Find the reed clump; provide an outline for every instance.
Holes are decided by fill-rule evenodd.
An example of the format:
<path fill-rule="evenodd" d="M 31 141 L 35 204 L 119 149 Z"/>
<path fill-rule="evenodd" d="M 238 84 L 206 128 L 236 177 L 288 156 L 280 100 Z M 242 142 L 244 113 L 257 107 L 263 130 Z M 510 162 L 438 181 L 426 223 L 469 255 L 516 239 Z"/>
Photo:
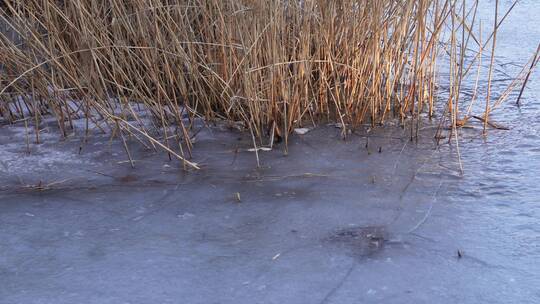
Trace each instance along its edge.
<path fill-rule="evenodd" d="M 123 140 L 132 137 L 186 161 L 191 154 L 190 129 L 194 118 L 220 119 L 241 124 L 251 132 L 256 146 L 266 137 L 286 139 L 294 128 L 327 121 L 339 123 L 344 131 L 364 124 L 379 125 L 392 117 L 411 122 L 411 137 L 421 113 L 433 114 L 436 108 L 438 69 L 441 55 L 450 58 L 451 91 L 443 113 L 456 127 L 459 120 L 459 83 L 469 70 L 463 68 L 464 50 L 470 40 L 481 46 L 483 42 L 472 33 L 477 6 L 466 7 L 462 1 L 436 0 L 354 0 L 332 1 L 310 0 L 140 0 L 61 1 L 57 0 L 6 0 L 1 8 L 2 29 L 0 39 L 0 117 L 9 122 L 26 119 L 37 129 L 45 115 L 54 115 L 64 136 L 73 126 L 73 120 L 85 119 L 87 134 L 89 128 L 108 130 Z M 149 114 L 152 120 L 148 124 L 141 117 L 142 112 Z"/>

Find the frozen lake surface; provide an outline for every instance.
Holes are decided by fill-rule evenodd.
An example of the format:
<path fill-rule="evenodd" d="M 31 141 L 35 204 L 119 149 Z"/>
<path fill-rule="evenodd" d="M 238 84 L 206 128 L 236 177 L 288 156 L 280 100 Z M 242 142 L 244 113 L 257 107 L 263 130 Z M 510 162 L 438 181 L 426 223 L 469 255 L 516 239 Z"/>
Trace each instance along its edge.
<path fill-rule="evenodd" d="M 204 129 L 197 137 L 194 156 L 204 169 L 186 174 L 178 162 L 169 162 L 166 154 L 147 151 L 135 144 L 131 147 L 136 168 L 131 168 L 120 143 L 93 136 L 79 154 L 81 138 L 74 136 L 60 142 L 54 131 L 41 135 L 47 140 L 42 145 L 31 144 L 31 155 L 26 154 L 24 125 L 0 127 L 0 303 L 435 303 L 538 303 L 540 299 L 540 120 L 540 77 L 532 76 L 520 108 L 512 104 L 516 94 L 492 116 L 511 130 L 490 130 L 487 138 L 482 137 L 480 123 L 462 131 L 461 152 L 465 175 L 460 176 L 455 147 L 433 143 L 434 126 L 425 122 L 419 143 L 408 141 L 408 131 L 392 126 L 351 135 L 347 141 L 340 140 L 340 130 L 327 125 L 291 139 L 288 156 L 284 156 L 282 146 L 260 154 L 262 167 L 257 169 L 249 135 L 216 128 Z M 535 50 L 540 39 L 540 1 L 521 1 L 499 34 L 495 94 L 504 91 L 506 74 L 513 75 Z M 488 19 L 494 1 L 482 1 L 480 15 Z M 500 1 L 507 8 L 511 1 Z"/>

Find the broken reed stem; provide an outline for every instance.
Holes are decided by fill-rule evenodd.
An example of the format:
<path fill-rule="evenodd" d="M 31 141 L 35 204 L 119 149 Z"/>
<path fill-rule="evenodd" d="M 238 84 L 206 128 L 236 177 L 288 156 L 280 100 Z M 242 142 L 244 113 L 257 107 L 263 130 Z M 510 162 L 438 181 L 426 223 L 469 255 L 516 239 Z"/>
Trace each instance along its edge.
<path fill-rule="evenodd" d="M 530 76 L 538 61 L 537 59 L 540 52 L 540 44 L 539 44 L 535 53 L 532 58 L 531 65 L 527 73 L 524 81 L 519 93 L 518 97 L 516 101 L 516 105 L 520 106 L 520 101 L 525 88 L 528 82 Z"/>
<path fill-rule="evenodd" d="M 495 0 L 495 12 L 493 36 L 493 41 L 491 51 L 491 56 L 489 69 L 488 76 L 488 81 L 486 99 L 486 103 L 484 117 L 483 130 L 483 134 L 486 135 L 487 133 L 487 128 L 489 119 L 490 109 L 491 85 L 495 53 L 496 40 L 497 36 L 498 22 L 498 12 L 499 0 Z"/>

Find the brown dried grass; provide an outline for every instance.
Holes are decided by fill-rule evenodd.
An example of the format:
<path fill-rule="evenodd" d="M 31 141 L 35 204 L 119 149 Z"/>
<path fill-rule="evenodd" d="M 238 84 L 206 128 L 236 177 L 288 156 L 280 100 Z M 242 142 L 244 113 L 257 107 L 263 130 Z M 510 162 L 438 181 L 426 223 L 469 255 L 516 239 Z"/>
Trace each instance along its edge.
<path fill-rule="evenodd" d="M 150 146 L 161 148 L 193 167 L 197 165 L 188 161 L 191 154 L 190 129 L 193 118 L 218 119 L 243 123 L 253 136 L 255 145 L 266 136 L 286 139 L 295 127 L 327 121 L 341 123 L 344 137 L 349 129 L 365 124 L 378 125 L 392 117 L 411 122 L 411 137 L 417 136 L 420 113 L 434 114 L 437 89 L 438 60 L 445 55 L 450 57 L 451 89 L 443 117 L 450 118 L 454 131 L 467 116 L 459 118 L 459 94 L 461 81 L 474 62 L 464 71 L 463 57 L 470 40 L 482 46 L 473 32 L 476 15 L 476 4 L 466 9 L 463 1 L 437 0 L 352 0 L 334 1 L 312 0 L 295 1 L 289 0 L 104 0 L 100 1 L 5 0 L 1 15 L 6 28 L 0 36 L 0 116 L 6 120 L 31 119 L 37 129 L 44 115 L 54 115 L 64 136 L 73 126 L 72 120 L 83 117 L 90 126 L 110 131 L 125 142 L 125 135 L 129 135 Z M 142 105 L 152 115 L 154 127 L 162 128 L 164 134 L 157 136 L 142 123 L 136 108 Z M 450 29 L 449 41 L 442 39 L 442 32 Z"/>

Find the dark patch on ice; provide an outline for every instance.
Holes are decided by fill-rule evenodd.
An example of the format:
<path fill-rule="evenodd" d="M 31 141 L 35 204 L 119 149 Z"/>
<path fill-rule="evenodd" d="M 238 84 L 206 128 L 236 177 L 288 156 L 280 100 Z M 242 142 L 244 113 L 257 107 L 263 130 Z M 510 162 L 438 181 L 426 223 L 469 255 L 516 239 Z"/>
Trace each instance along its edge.
<path fill-rule="evenodd" d="M 106 255 L 105 250 L 101 247 L 96 247 L 98 246 L 94 247 L 87 252 L 87 256 L 92 259 L 97 260 L 104 258 Z"/>
<path fill-rule="evenodd" d="M 334 231 L 327 239 L 328 243 L 338 245 L 336 246 L 347 248 L 353 256 L 362 258 L 367 257 L 371 257 L 377 254 L 383 250 L 385 246 L 385 242 L 388 240 L 388 232 L 384 226 L 366 226 L 364 227 L 350 227 Z"/>
<path fill-rule="evenodd" d="M 138 177 L 134 175 L 129 174 L 124 176 L 123 176 L 118 179 L 120 182 L 125 183 L 129 183 L 134 182 L 138 180 Z"/>

